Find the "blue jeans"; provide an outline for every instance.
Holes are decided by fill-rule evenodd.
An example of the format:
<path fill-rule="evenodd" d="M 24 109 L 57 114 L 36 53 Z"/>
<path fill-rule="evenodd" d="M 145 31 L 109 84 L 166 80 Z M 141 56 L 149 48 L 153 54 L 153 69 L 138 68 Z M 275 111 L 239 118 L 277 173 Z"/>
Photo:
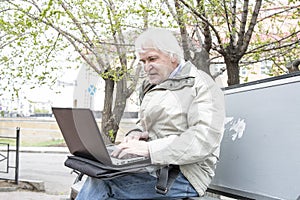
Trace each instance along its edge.
<path fill-rule="evenodd" d="M 148 173 L 140 173 L 138 174 L 128 175 L 108 180 L 104 180 L 93 178 L 88 177 L 85 182 L 82 188 L 78 194 L 75 200 L 107 200 L 124 199 L 122 200 L 136 199 L 140 200 L 145 199 L 175 199 L 189 197 L 197 197 L 198 194 L 181 172 L 174 182 L 168 193 L 165 195 L 163 195 L 156 193 L 155 187 L 157 179 Z"/>

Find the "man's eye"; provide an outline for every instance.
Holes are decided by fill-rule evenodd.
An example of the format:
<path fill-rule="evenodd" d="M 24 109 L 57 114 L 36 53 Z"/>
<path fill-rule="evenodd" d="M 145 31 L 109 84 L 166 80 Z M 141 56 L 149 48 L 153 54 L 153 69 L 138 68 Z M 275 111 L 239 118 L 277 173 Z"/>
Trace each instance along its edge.
<path fill-rule="evenodd" d="M 150 61 L 154 61 L 158 58 L 156 57 L 149 57 L 148 60 Z"/>

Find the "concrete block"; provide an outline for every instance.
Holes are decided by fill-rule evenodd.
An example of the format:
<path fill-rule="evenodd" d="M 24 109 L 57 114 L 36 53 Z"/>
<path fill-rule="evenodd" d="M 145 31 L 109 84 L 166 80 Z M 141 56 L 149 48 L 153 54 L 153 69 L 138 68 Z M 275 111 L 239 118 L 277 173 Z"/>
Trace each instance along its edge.
<path fill-rule="evenodd" d="M 22 189 L 34 191 L 43 192 L 45 191 L 45 185 L 43 181 L 37 180 L 20 180 L 19 183 L 19 188 Z"/>

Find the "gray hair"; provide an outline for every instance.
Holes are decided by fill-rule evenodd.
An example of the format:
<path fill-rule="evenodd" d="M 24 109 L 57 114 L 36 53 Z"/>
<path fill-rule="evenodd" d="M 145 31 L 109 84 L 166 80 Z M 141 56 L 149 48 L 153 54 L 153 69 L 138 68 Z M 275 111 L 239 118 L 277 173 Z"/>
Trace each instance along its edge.
<path fill-rule="evenodd" d="M 144 32 L 136 39 L 135 44 L 135 50 L 137 55 L 148 49 L 154 49 L 162 51 L 162 52 L 171 55 L 169 56 L 174 56 L 177 60 L 179 64 L 184 57 L 183 55 L 183 51 L 178 42 L 175 36 L 168 30 L 164 29 L 152 28 L 153 29 L 149 29 Z"/>

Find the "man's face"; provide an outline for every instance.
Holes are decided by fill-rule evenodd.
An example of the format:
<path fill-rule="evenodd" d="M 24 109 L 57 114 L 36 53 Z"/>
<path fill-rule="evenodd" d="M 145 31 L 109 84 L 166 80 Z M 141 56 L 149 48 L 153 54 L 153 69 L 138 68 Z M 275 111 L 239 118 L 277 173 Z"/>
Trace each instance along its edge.
<path fill-rule="evenodd" d="M 140 60 L 144 65 L 144 69 L 148 77 L 151 84 L 158 84 L 162 82 L 167 79 L 172 71 L 176 68 L 178 64 L 175 58 L 172 57 L 160 51 L 153 49 L 149 49 L 139 54 L 140 58 Z"/>

